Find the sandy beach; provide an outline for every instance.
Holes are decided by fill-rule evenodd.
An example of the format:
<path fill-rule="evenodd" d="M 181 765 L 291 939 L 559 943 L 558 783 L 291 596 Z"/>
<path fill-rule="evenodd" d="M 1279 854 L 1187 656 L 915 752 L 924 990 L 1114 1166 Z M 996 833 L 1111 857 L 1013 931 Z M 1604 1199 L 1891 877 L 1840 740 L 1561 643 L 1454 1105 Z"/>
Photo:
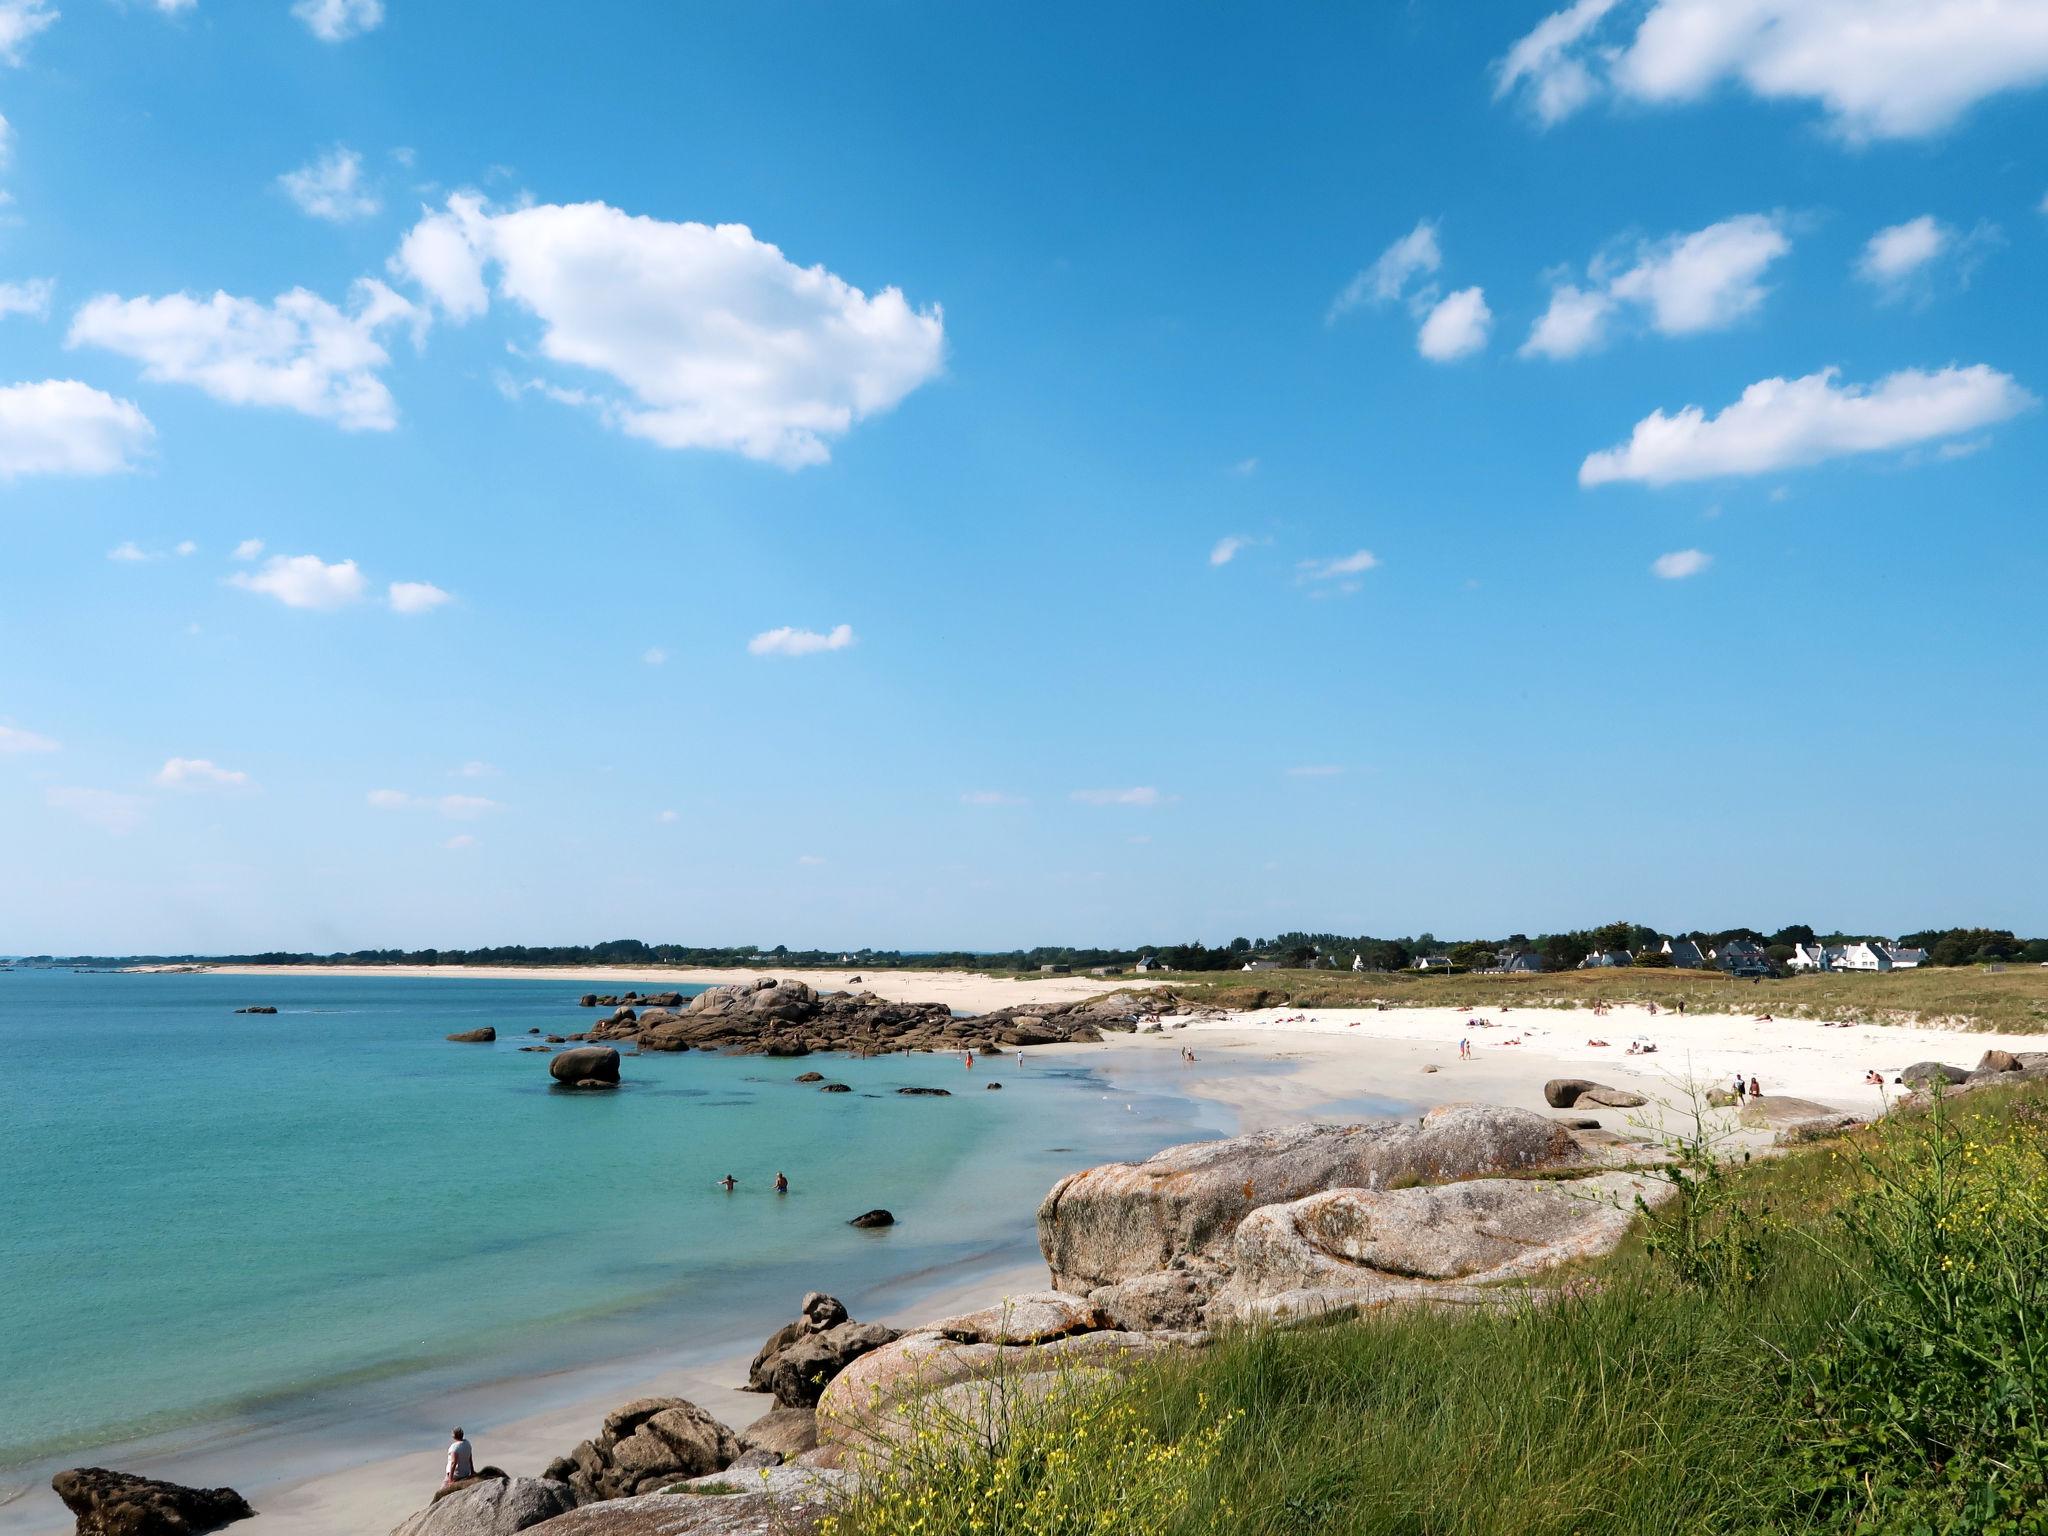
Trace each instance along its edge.
<path fill-rule="evenodd" d="M 829 970 L 760 968 L 520 966 L 238 965 L 167 965 L 134 968 L 141 971 L 198 972 L 228 976 L 357 976 L 413 979 L 558 980 L 577 984 L 577 990 L 659 989 L 687 985 L 719 986 L 778 976 L 802 981 L 819 991 L 868 991 L 891 1001 L 942 1002 L 960 1012 L 980 1012 L 1011 1005 L 1074 1002 L 1124 987 L 1145 988 L 1153 984 L 1138 976 L 1040 975 L 1012 978 L 952 970 Z"/>

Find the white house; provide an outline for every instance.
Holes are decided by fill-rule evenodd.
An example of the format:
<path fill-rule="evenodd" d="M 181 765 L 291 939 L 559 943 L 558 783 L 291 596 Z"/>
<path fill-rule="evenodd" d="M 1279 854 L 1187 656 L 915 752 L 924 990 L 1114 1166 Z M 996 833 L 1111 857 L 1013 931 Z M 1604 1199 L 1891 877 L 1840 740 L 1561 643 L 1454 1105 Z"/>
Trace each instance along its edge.
<path fill-rule="evenodd" d="M 1415 958 L 1412 966 L 1418 970 L 1435 970 L 1452 968 L 1452 961 L 1445 955 L 1428 955 Z"/>
<path fill-rule="evenodd" d="M 1616 968 L 1630 966 L 1633 962 L 1627 952 L 1622 950 L 1590 952 L 1580 963 L 1579 969 Z"/>
<path fill-rule="evenodd" d="M 1836 945 L 1798 944 L 1788 966 L 1799 971 L 1887 972 L 1892 970 L 1917 968 L 1926 962 L 1926 951 L 1906 948 L 1883 941 L 1871 941 Z"/>
<path fill-rule="evenodd" d="M 1149 955 L 1143 955 L 1135 963 L 1133 968 L 1137 973 L 1150 972 L 1161 968 L 1155 956 Z"/>

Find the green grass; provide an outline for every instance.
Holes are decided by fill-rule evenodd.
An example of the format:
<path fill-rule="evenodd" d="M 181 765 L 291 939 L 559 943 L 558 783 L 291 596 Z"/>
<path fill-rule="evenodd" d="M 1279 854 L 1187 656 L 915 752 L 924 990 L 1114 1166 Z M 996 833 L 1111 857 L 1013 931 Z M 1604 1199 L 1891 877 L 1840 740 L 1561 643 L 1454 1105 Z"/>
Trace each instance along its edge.
<path fill-rule="evenodd" d="M 1137 1424 L 1125 1436 L 1149 1468 L 1172 1467 L 1164 1497 L 1125 1514 L 1128 1527 L 1177 1536 L 1675 1536 L 1776 1532 L 2005 1536 L 2048 1531 L 2048 1356 L 2033 1335 L 2048 1330 L 2048 1096 L 2035 1089 L 1973 1093 L 1935 1119 L 1899 1117 L 1857 1137 L 1728 1170 L 1729 1214 L 1755 1241 L 1763 1262 L 1740 1283 L 1698 1286 L 1639 1242 L 1574 1276 L 1561 1303 L 1496 1313 L 1401 1312 L 1299 1331 L 1246 1333 L 1137 1375 L 1114 1400 Z M 1109 1484 L 1049 1495 L 1033 1470 L 1067 1465 L 1058 1456 L 1106 1413 L 1099 1397 L 1022 1416 L 1005 1446 L 930 1451 L 837 1518 L 834 1536 L 1071 1536 L 1096 1531 Z M 992 1512 L 986 1490 L 996 1476 L 1019 1493 Z"/>
<path fill-rule="evenodd" d="M 1308 971 L 1157 973 L 1143 980 L 1162 981 L 1190 1005 L 1238 1009 L 1263 1006 L 1331 1007 L 1430 1006 L 1497 1010 L 1504 1006 L 1565 1008 L 1624 1003 L 1686 1004 L 1687 1012 L 1757 1014 L 1888 1024 L 1928 1024 L 2023 1033 L 2048 1033 L 2048 967 L 2015 965 L 2001 972 L 1979 967 L 1929 967 L 1873 974 L 1830 973 L 1741 982 L 1713 972 L 1632 968 L 1512 976 Z"/>

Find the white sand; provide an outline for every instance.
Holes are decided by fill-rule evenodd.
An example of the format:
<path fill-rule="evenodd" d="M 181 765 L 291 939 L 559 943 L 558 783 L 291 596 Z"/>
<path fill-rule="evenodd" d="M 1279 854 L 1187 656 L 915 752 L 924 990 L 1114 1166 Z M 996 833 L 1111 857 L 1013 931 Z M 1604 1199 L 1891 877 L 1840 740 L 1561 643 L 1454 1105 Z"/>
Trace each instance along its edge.
<path fill-rule="evenodd" d="M 820 991 L 865 990 L 891 1001 L 940 1002 L 964 1012 L 981 1012 L 1007 1006 L 1079 1001 L 1122 987 L 1143 989 L 1155 984 L 1137 976 L 1114 977 L 1034 975 L 1016 979 L 955 970 L 830 970 L 763 968 L 521 966 L 241 965 L 167 965 L 136 968 L 149 971 L 179 972 L 198 971 L 231 976 L 378 976 L 398 978 L 503 979 L 559 980 L 578 984 L 578 990 L 659 990 L 686 985 L 725 985 L 770 977 L 800 980 Z"/>

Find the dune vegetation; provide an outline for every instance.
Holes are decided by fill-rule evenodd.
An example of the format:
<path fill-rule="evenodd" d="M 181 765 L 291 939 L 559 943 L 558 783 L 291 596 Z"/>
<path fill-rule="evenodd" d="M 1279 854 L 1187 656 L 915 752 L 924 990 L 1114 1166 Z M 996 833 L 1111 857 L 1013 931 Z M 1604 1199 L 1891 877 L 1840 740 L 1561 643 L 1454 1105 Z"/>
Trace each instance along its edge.
<path fill-rule="evenodd" d="M 1703 1143 L 1684 1150 L 1690 1184 L 1619 1252 L 1572 1275 L 1546 1299 L 1487 1312 L 1399 1312 L 1298 1330 L 1227 1335 L 1209 1349 L 1036 1404 L 1010 1403 L 998 1433 L 923 1436 L 831 1522 L 832 1536 L 1112 1536 L 1637 1536 L 1767 1532 L 2017 1535 L 2048 1532 L 2048 1093 L 2035 1086 L 1974 1093 L 1779 1157 L 1730 1164 Z"/>

